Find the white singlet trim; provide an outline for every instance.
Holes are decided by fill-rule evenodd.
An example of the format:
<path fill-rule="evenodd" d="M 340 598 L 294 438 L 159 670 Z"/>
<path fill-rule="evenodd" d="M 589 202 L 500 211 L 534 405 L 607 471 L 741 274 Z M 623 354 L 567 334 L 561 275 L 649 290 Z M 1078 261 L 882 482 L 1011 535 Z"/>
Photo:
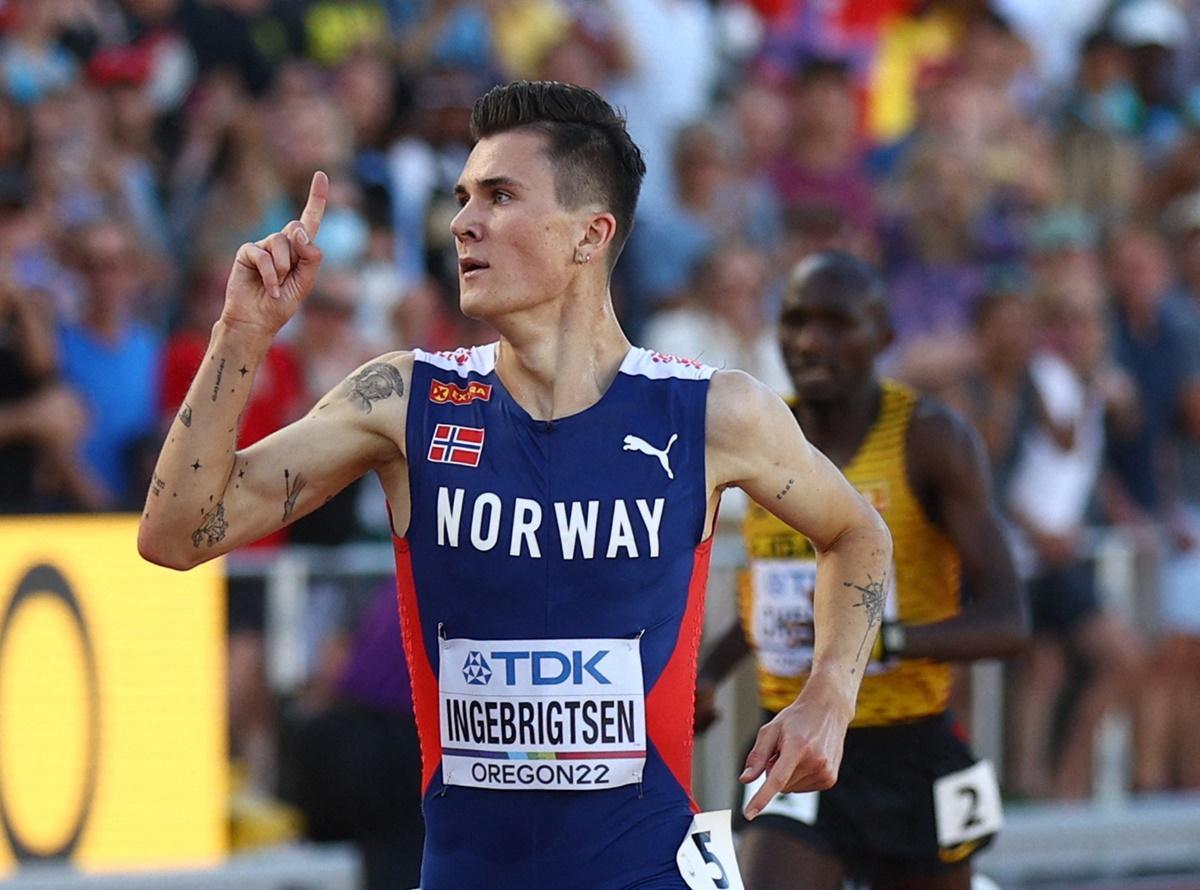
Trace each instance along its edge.
<path fill-rule="evenodd" d="M 441 352 L 430 352 L 420 349 L 413 349 L 415 359 L 432 365 L 442 370 L 452 371 L 465 378 L 472 372 L 482 375 L 490 374 L 495 370 L 497 342 L 484 345 Z"/>
<path fill-rule="evenodd" d="M 670 355 L 634 346 L 629 352 L 620 366 L 620 373 L 642 376 L 654 379 L 665 379 L 670 378 L 700 380 L 709 379 L 716 369 L 693 359 Z"/>

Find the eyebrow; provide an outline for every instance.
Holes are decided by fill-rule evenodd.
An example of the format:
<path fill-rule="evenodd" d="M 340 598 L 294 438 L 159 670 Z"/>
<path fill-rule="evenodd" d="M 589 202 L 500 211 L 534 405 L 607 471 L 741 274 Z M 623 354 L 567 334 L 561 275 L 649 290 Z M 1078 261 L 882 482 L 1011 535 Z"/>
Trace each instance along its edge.
<path fill-rule="evenodd" d="M 523 189 L 524 185 L 519 181 L 507 176 L 495 176 L 476 181 L 476 186 L 481 189 L 487 190 L 499 188 L 504 188 Z M 455 185 L 454 190 L 455 195 L 459 195 L 466 194 L 467 188 L 460 182 Z"/>

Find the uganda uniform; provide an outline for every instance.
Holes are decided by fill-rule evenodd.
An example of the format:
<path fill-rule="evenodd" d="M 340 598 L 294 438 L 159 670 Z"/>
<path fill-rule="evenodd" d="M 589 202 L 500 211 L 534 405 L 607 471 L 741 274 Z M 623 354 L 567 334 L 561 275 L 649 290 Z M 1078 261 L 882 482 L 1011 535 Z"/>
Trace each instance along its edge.
<path fill-rule="evenodd" d="M 873 659 L 866 671 L 847 738 L 838 783 L 828 792 L 780 795 L 758 817 L 796 832 L 814 845 L 862 867 L 862 879 L 926 872 L 954 865 L 985 845 L 999 821 L 999 799 L 987 764 L 977 764 L 946 711 L 952 680 L 951 665 L 928 659 Z M 928 518 L 908 480 L 906 435 L 919 396 L 904 386 L 884 380 L 879 415 L 843 474 L 880 511 L 894 538 L 894 563 L 883 608 L 883 621 L 911 625 L 942 621 L 960 612 L 960 563 L 950 541 Z M 806 682 L 812 659 L 812 595 L 817 567 L 812 543 L 758 505 L 752 504 L 742 527 L 750 565 L 742 577 L 739 600 L 742 623 L 756 656 L 760 701 L 769 718 L 795 700 Z"/>

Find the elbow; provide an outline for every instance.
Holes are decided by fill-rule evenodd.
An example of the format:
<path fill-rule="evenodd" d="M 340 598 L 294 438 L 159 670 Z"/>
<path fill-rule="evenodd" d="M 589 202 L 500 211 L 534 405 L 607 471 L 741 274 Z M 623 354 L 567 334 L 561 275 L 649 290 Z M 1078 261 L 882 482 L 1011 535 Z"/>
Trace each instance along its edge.
<path fill-rule="evenodd" d="M 139 527 L 137 542 L 138 553 L 146 561 L 159 566 L 179 571 L 184 571 L 193 567 L 197 564 L 194 560 L 189 560 L 185 554 L 176 549 L 169 546 L 162 540 L 163 536 L 154 532 L 144 519 Z"/>

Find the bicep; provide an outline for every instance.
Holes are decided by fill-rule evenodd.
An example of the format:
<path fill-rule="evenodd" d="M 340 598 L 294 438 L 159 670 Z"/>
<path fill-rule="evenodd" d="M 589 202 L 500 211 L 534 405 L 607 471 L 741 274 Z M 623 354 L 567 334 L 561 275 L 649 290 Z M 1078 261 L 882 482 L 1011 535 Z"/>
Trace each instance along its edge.
<path fill-rule="evenodd" d="M 871 509 L 835 466 L 808 441 L 791 411 L 781 399 L 759 383 L 752 388 L 734 393 L 735 398 L 723 399 L 713 406 L 711 413 L 730 412 L 728 417 L 714 416 L 716 450 L 728 477 L 722 482 L 740 487 L 756 502 L 811 540 L 818 550 L 828 549 L 849 527 L 860 523 L 863 512 Z"/>
<path fill-rule="evenodd" d="M 372 392 L 373 410 L 364 410 L 367 403 L 355 389 L 355 382 L 364 371 L 360 369 L 319 401 L 308 414 L 237 453 L 220 505 L 220 517 L 205 514 L 204 521 L 222 523 L 231 540 L 225 549 L 252 542 L 312 512 L 369 470 L 402 461 L 403 416 L 407 404 L 400 386 L 399 397 L 384 403 Z M 202 525 L 195 534 L 209 536 L 213 533 Z"/>

